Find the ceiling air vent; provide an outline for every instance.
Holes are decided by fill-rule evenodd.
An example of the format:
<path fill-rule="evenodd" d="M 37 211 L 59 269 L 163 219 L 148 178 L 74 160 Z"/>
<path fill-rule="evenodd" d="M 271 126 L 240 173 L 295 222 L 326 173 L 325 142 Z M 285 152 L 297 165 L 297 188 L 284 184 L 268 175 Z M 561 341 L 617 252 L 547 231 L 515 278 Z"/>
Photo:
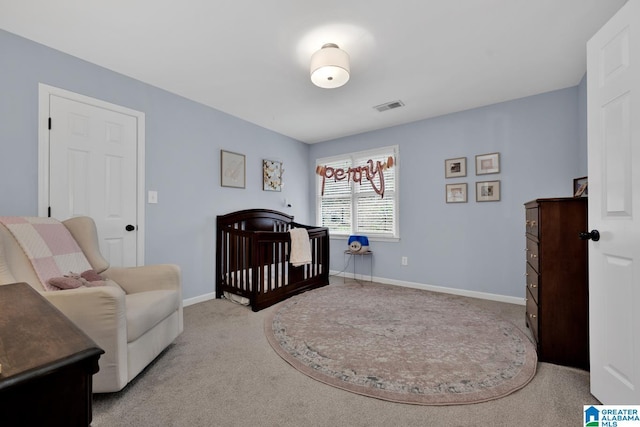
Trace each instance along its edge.
<path fill-rule="evenodd" d="M 393 101 L 378 105 L 374 107 L 377 111 L 382 112 L 393 109 L 397 108 L 402 107 L 405 105 L 402 101 L 398 100 L 397 101 Z"/>

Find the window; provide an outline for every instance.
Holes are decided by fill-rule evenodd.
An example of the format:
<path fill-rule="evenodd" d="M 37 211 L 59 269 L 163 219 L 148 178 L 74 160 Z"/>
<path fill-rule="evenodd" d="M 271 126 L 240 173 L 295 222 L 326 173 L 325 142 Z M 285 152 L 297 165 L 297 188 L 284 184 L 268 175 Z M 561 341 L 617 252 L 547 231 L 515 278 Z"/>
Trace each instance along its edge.
<path fill-rule="evenodd" d="M 330 158 L 318 159 L 316 163 L 317 167 L 317 223 L 330 229 L 331 236 L 347 236 L 353 234 L 359 234 L 378 239 L 398 239 L 397 211 L 398 207 L 398 145 L 379 149 L 347 154 Z M 393 159 L 393 166 L 385 169 L 378 166 L 387 164 L 389 158 Z"/>

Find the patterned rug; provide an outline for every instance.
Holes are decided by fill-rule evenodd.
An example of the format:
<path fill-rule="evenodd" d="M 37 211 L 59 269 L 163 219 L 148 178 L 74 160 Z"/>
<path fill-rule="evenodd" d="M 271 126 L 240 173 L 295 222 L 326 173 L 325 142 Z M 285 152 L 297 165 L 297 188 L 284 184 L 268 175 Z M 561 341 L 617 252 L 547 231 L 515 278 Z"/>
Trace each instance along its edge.
<path fill-rule="evenodd" d="M 536 350 L 526 335 L 513 324 L 486 310 L 470 305 L 461 297 L 402 287 L 376 284 L 354 285 L 334 285 L 307 292 L 284 301 L 269 314 L 265 321 L 265 333 L 270 344 L 281 357 L 298 370 L 319 381 L 352 392 L 389 401 L 423 405 L 449 405 L 477 403 L 503 397 L 525 386 L 534 376 L 537 363 Z"/>

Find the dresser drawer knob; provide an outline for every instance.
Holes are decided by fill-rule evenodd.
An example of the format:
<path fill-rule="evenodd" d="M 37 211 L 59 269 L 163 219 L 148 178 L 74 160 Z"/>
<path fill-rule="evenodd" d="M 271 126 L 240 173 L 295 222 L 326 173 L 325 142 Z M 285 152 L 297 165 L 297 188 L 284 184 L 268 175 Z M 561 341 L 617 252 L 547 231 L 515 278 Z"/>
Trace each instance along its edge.
<path fill-rule="evenodd" d="M 535 254 L 530 254 L 530 257 L 533 258 L 537 258 L 537 255 Z"/>
<path fill-rule="evenodd" d="M 529 317 L 533 319 L 537 318 L 538 317 L 534 314 L 529 314 Z"/>
<path fill-rule="evenodd" d="M 535 284 L 531 283 L 530 285 L 529 283 L 529 287 L 533 289 L 537 288 L 537 284 Z"/>

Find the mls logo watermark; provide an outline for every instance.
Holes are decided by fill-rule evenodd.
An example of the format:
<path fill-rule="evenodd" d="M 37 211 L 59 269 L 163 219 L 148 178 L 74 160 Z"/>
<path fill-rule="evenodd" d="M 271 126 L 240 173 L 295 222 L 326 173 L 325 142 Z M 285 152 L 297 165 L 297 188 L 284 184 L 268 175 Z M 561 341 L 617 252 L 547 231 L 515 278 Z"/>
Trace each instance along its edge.
<path fill-rule="evenodd" d="M 640 427 L 640 405 L 584 405 L 584 427 L 615 427 L 636 426 Z"/>

